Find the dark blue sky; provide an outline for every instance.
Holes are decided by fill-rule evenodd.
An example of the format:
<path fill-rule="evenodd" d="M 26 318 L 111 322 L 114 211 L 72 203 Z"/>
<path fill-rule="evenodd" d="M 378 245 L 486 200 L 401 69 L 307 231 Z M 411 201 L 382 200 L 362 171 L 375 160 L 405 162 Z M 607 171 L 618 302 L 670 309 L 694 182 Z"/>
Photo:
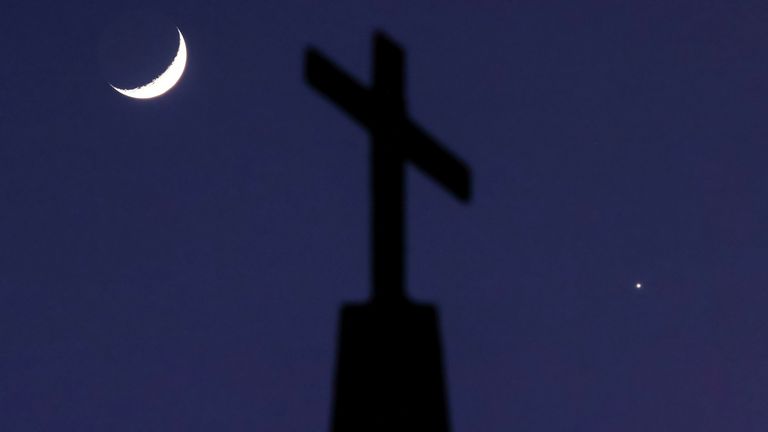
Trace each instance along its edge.
<path fill-rule="evenodd" d="M 373 30 L 382 29 L 407 49 L 407 95 L 413 119 L 472 166 L 475 188 L 473 202 L 465 207 L 415 170 L 409 170 L 408 292 L 440 307 L 452 422 L 454 431 L 756 431 L 768 429 L 768 265 L 768 121 L 768 10 L 760 2 L 676 1 L 599 2 L 595 1 L 285 1 L 111 2 L 4 0 L 0 14 L 0 431 L 328 431 L 338 308 L 342 302 L 364 299 L 369 293 L 368 135 L 303 82 L 303 54 L 310 43 L 367 83 Z M 119 95 L 106 84 L 152 79 L 174 56 L 174 25 L 184 33 L 190 54 L 186 73 L 177 87 L 160 99 L 138 102 Z M 130 25 L 146 13 L 151 25 Z"/>

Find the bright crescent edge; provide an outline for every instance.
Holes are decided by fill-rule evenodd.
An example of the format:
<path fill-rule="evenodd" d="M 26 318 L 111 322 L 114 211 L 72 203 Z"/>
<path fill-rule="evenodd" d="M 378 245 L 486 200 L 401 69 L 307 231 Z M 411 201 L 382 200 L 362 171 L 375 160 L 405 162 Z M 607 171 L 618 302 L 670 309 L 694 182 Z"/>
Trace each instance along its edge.
<path fill-rule="evenodd" d="M 118 92 L 128 97 L 139 99 L 150 99 L 162 95 L 171 89 L 180 79 L 185 69 L 187 58 L 187 51 L 186 44 L 181 31 L 177 28 L 179 36 L 179 47 L 176 55 L 171 63 L 165 71 L 149 83 L 145 85 L 131 89 L 123 89 L 116 87 L 110 83 L 109 85 Z"/>

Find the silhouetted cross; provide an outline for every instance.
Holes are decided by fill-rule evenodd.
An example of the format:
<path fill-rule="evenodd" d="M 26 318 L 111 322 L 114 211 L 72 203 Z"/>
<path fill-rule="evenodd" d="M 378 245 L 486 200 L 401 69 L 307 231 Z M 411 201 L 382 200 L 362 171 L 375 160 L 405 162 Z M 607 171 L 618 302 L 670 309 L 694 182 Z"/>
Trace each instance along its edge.
<path fill-rule="evenodd" d="M 404 279 L 404 211 L 405 207 L 404 162 L 410 161 L 462 200 L 467 201 L 470 196 L 470 176 L 468 168 L 458 159 L 444 149 L 408 119 L 404 97 L 404 62 L 402 49 L 383 34 L 377 33 L 374 38 L 373 82 L 370 88 L 362 86 L 332 63 L 315 49 L 310 48 L 306 54 L 305 77 L 312 86 L 337 104 L 370 132 L 372 140 L 371 175 L 372 205 L 372 277 L 374 300 L 400 300 L 405 298 Z"/>

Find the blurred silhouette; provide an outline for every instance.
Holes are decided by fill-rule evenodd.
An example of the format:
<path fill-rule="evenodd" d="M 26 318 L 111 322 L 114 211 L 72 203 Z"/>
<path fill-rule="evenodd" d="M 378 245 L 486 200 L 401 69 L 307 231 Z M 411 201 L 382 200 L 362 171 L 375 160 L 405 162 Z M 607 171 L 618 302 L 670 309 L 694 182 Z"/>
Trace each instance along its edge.
<path fill-rule="evenodd" d="M 371 157 L 372 229 L 372 300 L 364 304 L 347 304 L 342 307 L 332 423 L 333 432 L 398 431 L 449 431 L 449 423 L 437 311 L 433 306 L 413 303 L 406 297 L 404 270 L 404 219 L 405 203 L 404 172 L 406 162 L 412 163 L 464 202 L 470 198 L 470 174 L 468 168 L 408 119 L 404 95 L 404 57 L 402 49 L 382 33 L 374 35 L 373 82 L 370 88 L 362 86 L 313 48 L 306 53 L 305 76 L 308 83 L 336 104 L 370 132 L 372 138 Z"/>

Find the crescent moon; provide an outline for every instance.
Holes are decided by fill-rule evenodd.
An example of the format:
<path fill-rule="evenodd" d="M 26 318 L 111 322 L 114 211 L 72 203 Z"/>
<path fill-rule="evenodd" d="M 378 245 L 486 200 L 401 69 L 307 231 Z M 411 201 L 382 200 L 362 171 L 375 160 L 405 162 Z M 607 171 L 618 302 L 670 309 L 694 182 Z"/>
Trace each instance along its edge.
<path fill-rule="evenodd" d="M 150 99 L 162 95 L 171 89 L 180 79 L 184 71 L 187 60 L 187 48 L 182 34 L 178 28 L 177 29 L 179 36 L 179 46 L 175 57 L 166 70 L 149 83 L 132 89 L 123 89 L 116 87 L 110 83 L 111 87 L 118 92 L 126 96 L 137 99 Z"/>

